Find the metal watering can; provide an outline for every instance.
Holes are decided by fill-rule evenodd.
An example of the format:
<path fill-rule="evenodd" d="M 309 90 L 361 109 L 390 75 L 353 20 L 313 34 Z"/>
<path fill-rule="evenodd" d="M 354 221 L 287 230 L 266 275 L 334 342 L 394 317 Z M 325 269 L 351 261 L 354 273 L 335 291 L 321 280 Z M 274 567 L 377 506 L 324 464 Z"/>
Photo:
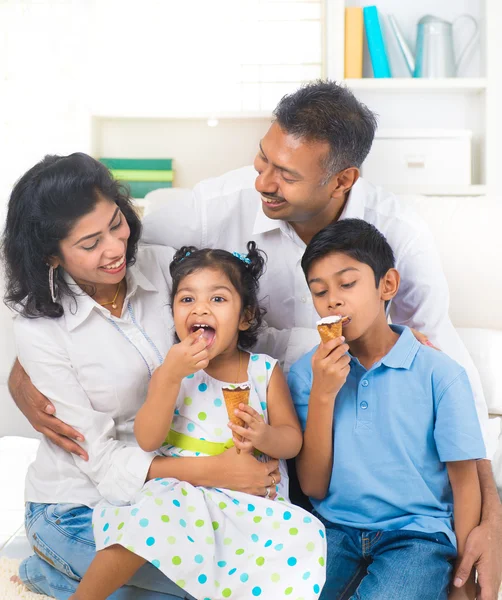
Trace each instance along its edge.
<path fill-rule="evenodd" d="M 478 32 L 478 25 L 476 19 L 470 15 L 462 15 L 456 18 L 452 23 L 431 15 L 423 16 L 418 23 L 417 28 L 416 59 L 414 59 L 394 17 L 389 14 L 389 21 L 405 59 L 409 70 L 413 77 L 432 78 L 455 77 L 462 62 L 473 46 Z M 453 28 L 463 19 L 470 21 L 474 27 L 472 35 L 463 48 L 457 60 L 455 61 Z"/>

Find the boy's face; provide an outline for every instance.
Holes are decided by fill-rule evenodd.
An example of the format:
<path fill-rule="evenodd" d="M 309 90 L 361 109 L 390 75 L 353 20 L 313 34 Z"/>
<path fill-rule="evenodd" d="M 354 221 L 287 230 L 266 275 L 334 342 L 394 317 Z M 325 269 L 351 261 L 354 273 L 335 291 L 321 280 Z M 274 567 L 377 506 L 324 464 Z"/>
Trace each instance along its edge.
<path fill-rule="evenodd" d="M 399 281 L 399 275 L 395 269 L 390 269 L 376 288 L 374 271 L 368 266 L 345 254 L 336 252 L 327 255 L 313 262 L 308 273 L 308 282 L 316 310 L 321 318 L 336 315 L 349 317 L 350 321 L 344 325 L 343 334 L 347 342 L 357 340 L 375 325 L 379 319 L 386 321 L 385 310 L 385 301 L 391 299 L 396 294 Z"/>

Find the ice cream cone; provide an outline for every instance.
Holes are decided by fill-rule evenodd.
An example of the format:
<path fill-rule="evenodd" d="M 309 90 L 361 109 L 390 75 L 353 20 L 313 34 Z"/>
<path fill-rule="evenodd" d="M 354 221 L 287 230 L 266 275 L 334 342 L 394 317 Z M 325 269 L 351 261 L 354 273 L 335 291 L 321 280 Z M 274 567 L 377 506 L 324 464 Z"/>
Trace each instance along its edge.
<path fill-rule="evenodd" d="M 317 322 L 317 328 L 320 336 L 323 343 L 325 343 L 332 339 L 342 336 L 342 324 L 349 318 L 345 317 L 335 316 L 326 317 Z"/>
<path fill-rule="evenodd" d="M 230 387 L 223 387 L 222 390 L 229 419 L 234 424 L 244 427 L 245 425 L 244 421 L 236 415 L 234 411 L 238 408 L 240 403 L 249 404 L 249 400 L 250 388 L 249 384 L 245 383 Z M 234 433 L 237 438 L 242 441 L 242 437 Z M 236 453 L 240 453 L 239 448 Z"/>

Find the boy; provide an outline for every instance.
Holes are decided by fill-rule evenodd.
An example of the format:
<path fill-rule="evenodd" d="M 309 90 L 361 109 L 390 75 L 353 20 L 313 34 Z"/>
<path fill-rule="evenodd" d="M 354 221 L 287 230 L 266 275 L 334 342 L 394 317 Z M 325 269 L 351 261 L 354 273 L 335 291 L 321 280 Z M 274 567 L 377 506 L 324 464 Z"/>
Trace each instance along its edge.
<path fill-rule="evenodd" d="M 312 238 L 301 263 L 317 312 L 322 318 L 335 315 L 348 317 L 341 337 L 319 345 L 293 365 L 288 381 L 304 433 L 304 445 L 296 461 L 299 483 L 326 527 L 328 548 L 326 584 L 320 600 L 343 598 L 382 600 L 446 600 L 454 558 L 462 556 L 468 533 L 479 523 L 481 500 L 475 460 L 486 456 L 472 392 L 464 369 L 444 354 L 417 342 L 408 327 L 388 325 L 385 308 L 399 290 L 399 276 L 389 244 L 376 228 L 361 219 L 347 219 L 331 224 Z M 473 578 L 465 587 L 451 591 L 450 598 L 475 598 Z"/>

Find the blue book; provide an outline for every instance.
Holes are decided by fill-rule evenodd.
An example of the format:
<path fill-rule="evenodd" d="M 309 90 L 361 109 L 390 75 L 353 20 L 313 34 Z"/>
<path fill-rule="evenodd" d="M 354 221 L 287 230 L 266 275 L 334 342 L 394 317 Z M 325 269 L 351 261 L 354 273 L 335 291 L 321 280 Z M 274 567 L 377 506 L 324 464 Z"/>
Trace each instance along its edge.
<path fill-rule="evenodd" d="M 378 13 L 376 6 L 369 6 L 363 8 L 364 21 L 366 34 L 373 72 L 375 78 L 387 78 L 391 77 L 391 73 L 388 59 L 384 43 L 382 31 L 379 20 Z"/>

